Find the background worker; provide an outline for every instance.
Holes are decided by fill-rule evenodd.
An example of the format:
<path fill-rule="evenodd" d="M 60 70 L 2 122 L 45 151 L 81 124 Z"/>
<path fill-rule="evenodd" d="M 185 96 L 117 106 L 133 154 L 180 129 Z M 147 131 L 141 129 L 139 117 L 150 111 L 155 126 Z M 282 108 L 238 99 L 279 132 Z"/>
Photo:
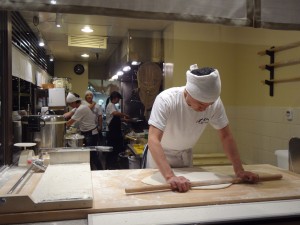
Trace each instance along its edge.
<path fill-rule="evenodd" d="M 98 138 L 98 131 L 96 122 L 95 115 L 87 105 L 85 105 L 81 104 L 81 99 L 79 95 L 75 93 L 74 93 L 69 92 L 66 99 L 67 104 L 73 108 L 71 112 L 69 113 L 64 114 L 65 118 L 70 120 L 66 121 L 66 126 L 69 127 L 75 123 L 76 122 L 78 123 L 80 132 L 84 137 L 84 142 L 85 146 L 97 146 Z M 91 169 L 94 170 L 101 169 L 102 167 L 96 151 L 91 151 L 90 153 L 90 157 Z"/>
<path fill-rule="evenodd" d="M 95 115 L 96 122 L 97 126 L 99 139 L 98 140 L 98 145 L 102 145 L 99 143 L 103 143 L 102 130 L 103 119 L 102 114 L 102 109 L 100 105 L 94 101 L 93 102 L 94 94 L 89 90 L 88 89 L 85 93 L 85 101 L 81 102 L 85 105 L 89 106 L 89 107 Z"/>
<path fill-rule="evenodd" d="M 113 152 L 109 153 L 108 157 L 107 158 L 107 165 L 108 169 L 119 169 L 118 160 L 119 153 L 123 152 L 125 149 L 123 136 L 122 129 L 122 121 L 126 121 L 130 117 L 126 114 L 121 112 L 117 109 L 116 104 L 122 99 L 122 95 L 119 92 L 113 91 L 110 95 L 106 102 L 106 120 L 108 128 L 107 139 L 107 145 L 113 147 Z"/>

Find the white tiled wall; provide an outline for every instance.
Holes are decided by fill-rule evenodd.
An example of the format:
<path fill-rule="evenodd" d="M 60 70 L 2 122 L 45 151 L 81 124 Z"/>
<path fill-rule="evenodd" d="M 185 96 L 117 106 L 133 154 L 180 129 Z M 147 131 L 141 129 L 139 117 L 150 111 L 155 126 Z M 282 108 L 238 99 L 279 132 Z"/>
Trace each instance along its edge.
<path fill-rule="evenodd" d="M 229 118 L 231 129 L 237 143 L 242 160 L 246 164 L 258 164 L 265 163 L 275 165 L 277 165 L 275 151 L 281 149 L 288 149 L 288 144 L 291 137 L 300 137 L 300 107 L 292 108 L 293 114 L 293 120 L 289 122 L 286 118 L 286 110 L 290 107 L 246 107 L 226 106 L 226 111 Z M 195 153 L 199 153 L 222 152 L 222 148 L 216 131 L 209 127 L 206 130 L 199 140 Z"/>

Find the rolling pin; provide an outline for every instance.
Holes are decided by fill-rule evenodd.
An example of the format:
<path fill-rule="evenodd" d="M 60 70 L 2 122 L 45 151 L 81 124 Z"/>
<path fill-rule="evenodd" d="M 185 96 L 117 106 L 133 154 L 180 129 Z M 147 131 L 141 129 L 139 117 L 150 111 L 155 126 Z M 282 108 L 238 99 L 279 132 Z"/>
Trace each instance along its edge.
<path fill-rule="evenodd" d="M 160 185 L 157 185 L 140 187 L 132 188 L 125 188 L 125 193 L 128 194 L 134 194 L 152 192 L 156 192 L 163 191 L 172 190 L 172 189 L 170 184 L 164 184 Z M 201 181 L 191 182 L 191 187 L 205 186 L 222 184 L 226 184 L 230 183 L 234 184 L 247 183 L 249 182 L 244 181 L 240 178 L 222 178 L 224 179 L 215 180 L 211 180 Z M 268 181 L 278 180 L 282 179 L 282 175 L 280 174 L 273 174 L 269 175 L 259 175 L 259 182 Z"/>

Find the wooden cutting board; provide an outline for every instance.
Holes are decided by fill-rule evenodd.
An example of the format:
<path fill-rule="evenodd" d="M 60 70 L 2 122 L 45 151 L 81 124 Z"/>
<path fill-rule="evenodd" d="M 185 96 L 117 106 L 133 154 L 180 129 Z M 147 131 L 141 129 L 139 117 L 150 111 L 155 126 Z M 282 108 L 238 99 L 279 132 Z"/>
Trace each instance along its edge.
<path fill-rule="evenodd" d="M 0 214 L 0 224 L 16 223 L 21 222 L 31 222 L 44 221 L 87 218 L 87 215 L 92 213 L 111 212 L 134 210 L 152 209 L 193 206 L 201 206 L 217 204 L 244 203 L 248 202 L 269 201 L 275 200 L 296 199 L 300 199 L 300 175 L 289 172 L 270 165 L 250 165 L 244 167 L 248 170 L 260 173 L 275 174 L 279 173 L 283 175 L 283 179 L 274 181 L 265 182 L 253 185 L 249 184 L 239 184 L 233 185 L 225 189 L 213 190 L 192 190 L 186 193 L 179 193 L 170 191 L 166 192 L 151 193 L 135 195 L 125 195 L 125 187 L 137 187 L 145 185 L 140 181 L 145 177 L 150 175 L 157 171 L 152 169 L 128 170 L 116 170 L 92 171 L 93 199 L 93 207 L 84 209 L 74 209 L 43 212 L 32 212 L 24 213 Z M 218 173 L 228 175 L 233 175 L 233 171 L 231 166 L 216 166 L 212 167 L 205 167 L 192 169 L 198 171 L 205 171 Z"/>

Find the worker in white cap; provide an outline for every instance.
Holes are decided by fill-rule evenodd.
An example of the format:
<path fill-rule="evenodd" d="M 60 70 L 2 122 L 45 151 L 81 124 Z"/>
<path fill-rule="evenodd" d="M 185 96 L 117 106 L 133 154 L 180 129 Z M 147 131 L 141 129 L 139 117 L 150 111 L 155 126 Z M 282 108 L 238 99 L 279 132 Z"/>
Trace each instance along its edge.
<path fill-rule="evenodd" d="M 193 167 L 193 158 L 192 149 L 208 124 L 218 131 L 225 153 L 231 162 L 236 175 L 246 181 L 254 183 L 258 181 L 258 175 L 244 170 L 238 151 L 237 147 L 229 127 L 229 122 L 222 102 L 220 97 L 221 89 L 221 83 L 219 73 L 217 69 L 207 67 L 199 69 L 195 63 L 186 73 L 187 81 L 186 86 L 170 88 L 162 92 L 157 96 L 153 105 L 150 117 L 148 122 L 149 124 L 148 147 L 144 149 L 143 167 L 152 168 L 158 168 L 165 179 L 171 185 L 173 189 L 181 192 L 185 192 L 189 190 L 191 186 L 190 181 L 184 177 L 175 175 L 172 168 Z"/>
<path fill-rule="evenodd" d="M 73 109 L 72 109 L 71 113 L 67 113 L 63 115 L 68 119 L 70 119 L 66 122 L 66 126 L 69 127 L 75 123 L 77 122 L 79 126 L 80 133 L 84 136 L 84 140 L 85 146 L 97 146 L 98 140 L 98 125 L 96 124 L 96 120 L 95 115 L 92 111 L 87 105 L 81 104 L 81 99 L 79 95 L 78 94 L 69 92 L 67 96 L 66 101 Z M 93 170 L 97 170 L 102 168 L 98 155 L 96 151 L 91 151 L 90 157 L 91 169 Z"/>
<path fill-rule="evenodd" d="M 96 122 L 99 135 L 99 144 L 101 141 L 101 143 L 103 142 L 102 133 L 102 127 L 103 119 L 102 115 L 103 115 L 101 106 L 93 100 L 94 96 L 93 92 L 89 90 L 88 89 L 85 93 L 85 99 L 86 100 L 82 101 L 82 104 L 87 105 L 92 111 L 95 115 Z"/>

